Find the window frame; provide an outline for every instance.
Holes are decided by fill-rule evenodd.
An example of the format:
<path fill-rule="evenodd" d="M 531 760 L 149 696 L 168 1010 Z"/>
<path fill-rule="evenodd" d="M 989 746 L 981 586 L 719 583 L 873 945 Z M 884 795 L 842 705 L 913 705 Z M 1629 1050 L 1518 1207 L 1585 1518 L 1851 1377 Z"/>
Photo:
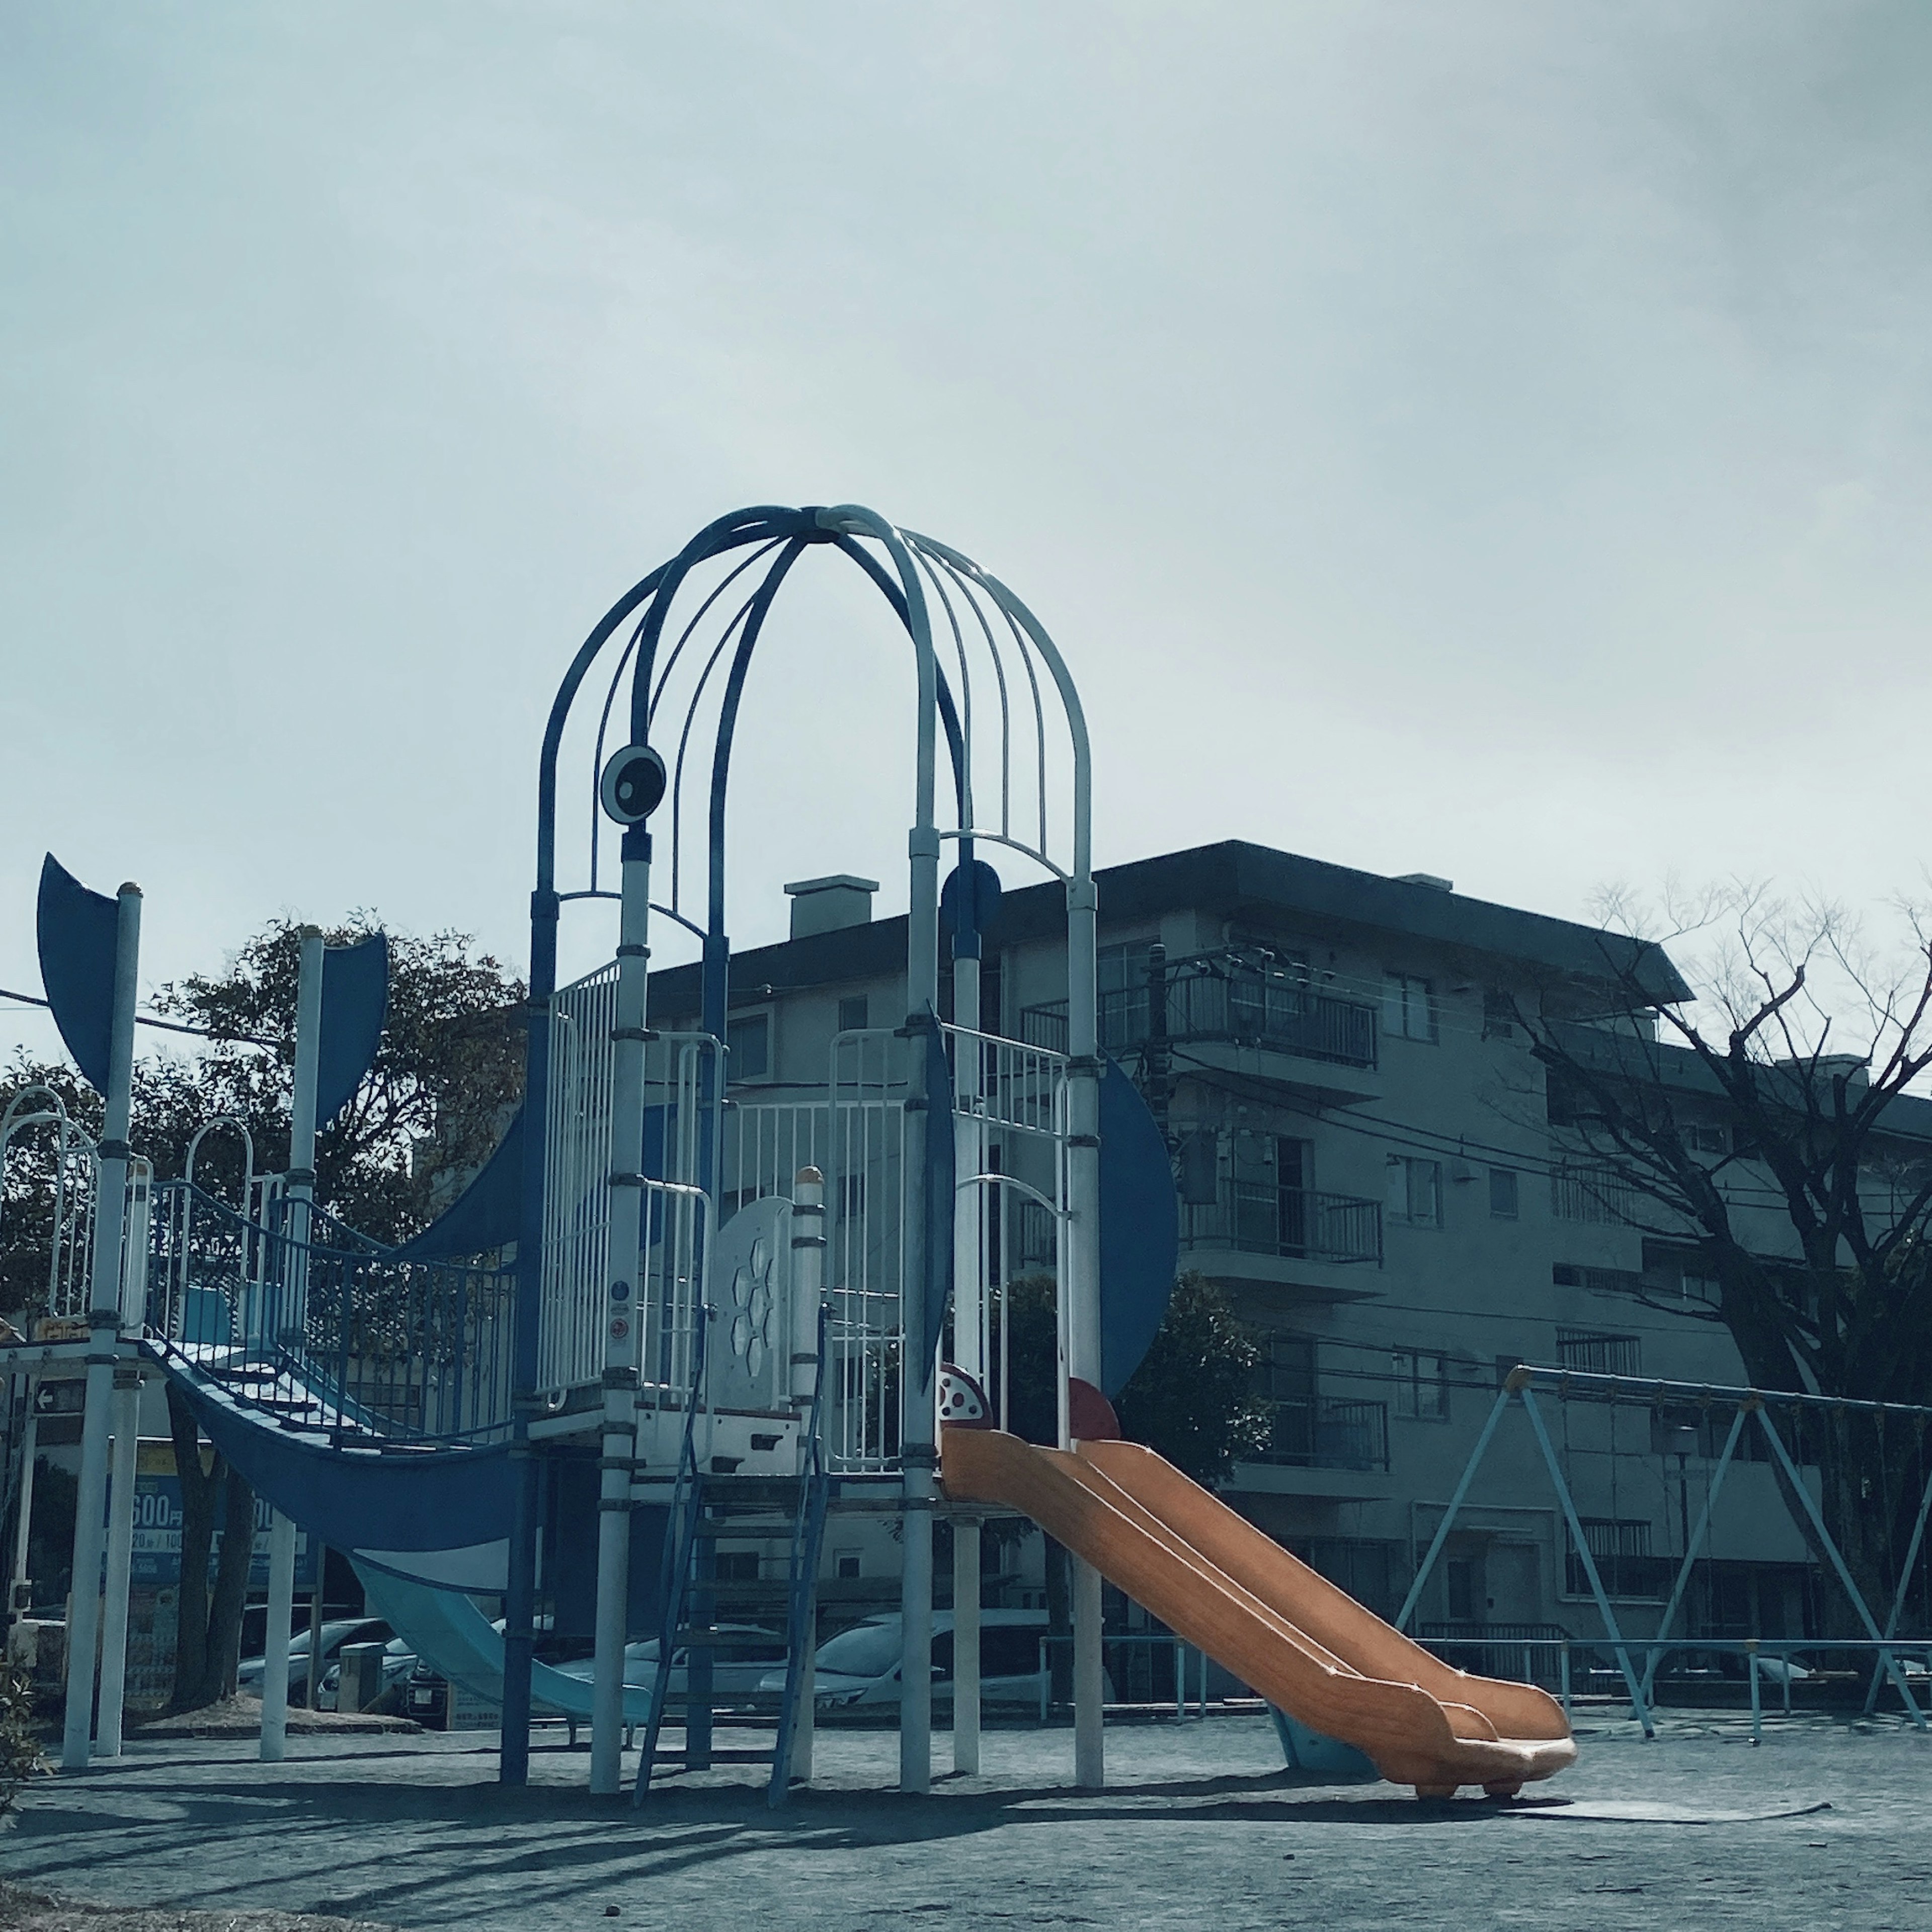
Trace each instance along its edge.
<path fill-rule="evenodd" d="M 1514 1222 L 1520 1220 L 1522 1195 L 1520 1170 L 1492 1164 L 1489 1168 L 1489 1210 L 1491 1220 Z M 1508 1184 L 1506 1191 L 1509 1204 L 1506 1208 L 1498 1207 L 1498 1181 L 1506 1180 Z"/>
<path fill-rule="evenodd" d="M 1385 967 L 1383 972 L 1382 1009 L 1382 1031 L 1384 1036 L 1406 1039 L 1423 1043 L 1438 1043 L 1438 1036 L 1435 982 L 1429 976 Z M 1420 994 L 1420 1010 L 1424 1031 L 1414 1030 L 1412 1021 L 1417 1010 L 1417 990 Z M 1390 1024 L 1391 1013 L 1399 1016 L 1400 1024 Z"/>
<path fill-rule="evenodd" d="M 725 1046 L 728 1084 L 731 1086 L 768 1083 L 776 1080 L 776 1008 L 767 1004 L 727 1014 Z M 730 1039 L 733 1029 L 762 1021 L 764 1028 L 765 1058 L 764 1067 L 754 1073 L 741 1072 Z"/>
<path fill-rule="evenodd" d="M 1391 1349 L 1390 1373 L 1394 1396 L 1390 1411 L 1397 1419 L 1445 1424 L 1450 1420 L 1448 1354 L 1441 1350 Z M 1432 1407 L 1424 1407 L 1424 1391 L 1430 1392 Z M 1424 1372 L 1424 1364 L 1433 1364 L 1433 1373 Z"/>
<path fill-rule="evenodd" d="M 1424 1156 L 1390 1156 L 1386 1171 L 1392 1179 L 1385 1210 L 1388 1219 L 1403 1226 L 1440 1230 L 1444 1226 L 1444 1198 L 1442 1161 Z M 1414 1180 L 1418 1170 L 1432 1171 L 1432 1214 L 1420 1217 L 1414 1212 L 1416 1195 Z M 1394 1180 L 1400 1176 L 1401 1205 L 1396 1205 Z"/>

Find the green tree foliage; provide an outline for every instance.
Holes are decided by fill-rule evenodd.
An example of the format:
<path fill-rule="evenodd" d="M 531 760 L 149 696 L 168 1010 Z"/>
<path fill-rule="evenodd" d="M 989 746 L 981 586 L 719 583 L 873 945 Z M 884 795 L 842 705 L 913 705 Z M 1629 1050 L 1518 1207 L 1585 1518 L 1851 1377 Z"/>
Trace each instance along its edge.
<path fill-rule="evenodd" d="M 34 1733 L 32 1699 L 26 1673 L 5 1664 L 0 1664 L 0 1815 L 11 1810 L 26 1779 L 44 1768 L 41 1750 Z"/>
<path fill-rule="evenodd" d="M 446 932 L 422 939 L 392 932 L 389 1012 L 375 1064 L 339 1118 L 318 1138 L 317 1197 L 332 1215 L 383 1244 L 400 1241 L 422 1228 L 494 1148 L 521 1093 L 524 1069 L 523 985 L 466 935 Z M 246 943 L 222 974 L 193 976 L 161 988 L 153 1004 L 159 1012 L 209 1036 L 199 1052 L 167 1047 L 136 1061 L 130 1141 L 162 1180 L 179 1175 L 196 1129 L 219 1114 L 240 1119 L 254 1137 L 256 1172 L 279 1172 L 287 1162 L 301 928 L 280 920 Z M 0 1314 L 34 1311 L 44 1292 L 54 1206 L 52 1129 L 32 1129 L 9 1157 L 0 1210 Z M 25 1086 L 46 1085 L 60 1095 L 70 1117 L 92 1136 L 100 1132 L 100 1101 L 70 1066 L 18 1058 L 0 1081 L 0 1109 Z M 220 1131 L 206 1137 L 196 1155 L 196 1183 L 231 1202 L 238 1198 L 244 1160 L 239 1136 Z M 349 944 L 378 928 L 374 915 L 359 915 L 326 934 L 330 944 Z"/>
<path fill-rule="evenodd" d="M 1268 1414 L 1252 1391 L 1259 1352 L 1250 1332 L 1236 1318 L 1226 1294 L 1198 1272 L 1189 1270 L 1178 1279 L 1168 1310 L 1144 1360 L 1120 1393 L 1115 1406 L 1124 1436 L 1150 1447 L 1199 1483 L 1210 1485 L 1227 1477 L 1235 1462 L 1258 1453 L 1268 1439 Z"/>
<path fill-rule="evenodd" d="M 1225 1293 L 1192 1270 L 1178 1276 L 1168 1311 L 1146 1358 L 1114 1404 L 1124 1436 L 1150 1446 L 1197 1480 L 1210 1484 L 1224 1478 L 1238 1460 L 1258 1450 L 1267 1438 L 1267 1418 L 1251 1387 L 1259 1354 L 1252 1336 L 1235 1317 Z M 1057 1336 L 1054 1279 L 1041 1274 L 1011 1283 L 1005 1299 L 1010 1369 L 1010 1418 L 1013 1432 L 1028 1441 L 1050 1444 L 1058 1441 Z"/>

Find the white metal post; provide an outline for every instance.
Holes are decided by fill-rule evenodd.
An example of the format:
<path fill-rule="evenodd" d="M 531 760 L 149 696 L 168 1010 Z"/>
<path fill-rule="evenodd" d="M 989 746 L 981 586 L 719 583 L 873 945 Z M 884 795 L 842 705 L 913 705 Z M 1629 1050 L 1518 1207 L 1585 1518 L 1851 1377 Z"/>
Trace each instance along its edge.
<path fill-rule="evenodd" d="M 40 1384 L 37 1376 L 26 1378 L 28 1409 L 22 1438 L 22 1469 L 19 1486 L 18 1512 L 10 1573 L 9 1608 L 15 1608 L 23 1585 L 28 1582 L 31 1525 L 38 1445 L 38 1414 L 36 1408 Z"/>
<path fill-rule="evenodd" d="M 806 1432 L 821 1370 L 818 1353 L 819 1315 L 827 1244 L 824 1177 L 818 1166 L 808 1166 L 797 1169 L 793 1185 L 790 1382 L 790 1405 L 799 1419 L 799 1473 L 806 1473 L 810 1447 Z"/>
<path fill-rule="evenodd" d="M 623 1736 L 624 1652 L 628 1636 L 632 1490 L 634 1466 L 639 1330 L 645 1316 L 638 1292 L 644 1230 L 643 1159 L 648 984 L 650 839 L 640 826 L 624 834 L 615 1016 L 612 1033 L 611 1119 L 606 1322 L 595 1638 L 590 1789 L 594 1794 L 614 1794 L 620 1790 Z"/>
<path fill-rule="evenodd" d="M 794 1181 L 792 1219 L 790 1397 L 798 1426 L 800 1479 L 807 1480 L 811 1466 L 811 1415 L 823 1368 L 819 1355 L 819 1316 L 827 1245 L 824 1174 L 815 1165 L 798 1168 Z M 790 1778 L 808 1782 L 812 1776 L 814 1752 L 816 1615 L 805 1628 L 799 1703 L 794 1714 Z"/>
<path fill-rule="evenodd" d="M 986 1202 L 977 1178 L 985 1170 L 984 1132 L 979 1111 L 983 1078 L 982 1052 L 976 1036 L 980 1016 L 980 956 L 955 948 L 952 1009 L 956 1025 L 973 1031 L 955 1034 L 955 1147 L 953 1361 L 983 1388 L 986 1380 L 986 1271 L 982 1237 Z M 952 1519 L 954 1656 L 952 1712 L 952 1768 L 960 1774 L 976 1774 L 980 1770 L 981 1725 L 981 1543 L 977 1518 Z M 959 882 L 971 893 L 970 874 L 962 874 Z"/>
<path fill-rule="evenodd" d="M 90 1330 L 72 1572 L 72 1612 L 68 1634 L 68 1684 L 61 1760 L 64 1770 L 83 1770 L 89 1762 L 106 1525 L 112 1402 L 122 1299 L 122 1249 L 126 1198 L 135 1006 L 137 992 L 141 897 L 139 886 L 127 883 L 119 890 L 108 1086 L 98 1158 L 88 1313 Z"/>
<path fill-rule="evenodd" d="M 900 1716 L 900 1789 L 923 1796 L 931 1790 L 932 1526 L 936 1453 L 935 1391 L 930 1381 L 938 1337 L 928 1331 L 924 1307 L 909 1310 L 904 1323 L 908 1342 L 902 1373 L 902 1450 L 903 1532 Z M 928 1256 L 928 1216 L 939 1205 L 928 1200 L 926 1151 L 930 1108 L 945 1100 L 928 1091 L 926 1030 L 936 1011 L 938 838 L 929 818 L 929 800 L 909 839 L 911 877 L 908 944 L 910 1060 L 904 1166 L 907 1241 L 904 1292 L 915 1304 L 923 1294 Z M 932 728 L 930 718 L 922 715 L 922 736 Z"/>
<path fill-rule="evenodd" d="M 266 1660 L 262 1685 L 260 1756 L 263 1762 L 280 1762 L 285 1755 L 290 1676 L 286 1666 L 292 1640 L 296 1527 L 293 1520 L 276 1510 L 271 1518 L 268 1607 L 263 1654 Z"/>
<path fill-rule="evenodd" d="M 120 1364 L 113 1371 L 114 1410 L 97 1732 L 94 1756 L 108 1759 L 121 1756 L 123 1739 L 125 1670 L 138 1442 L 140 1376 L 137 1366 Z"/>
<path fill-rule="evenodd" d="M 1069 1375 L 1099 1388 L 1102 1385 L 1099 1267 L 1100 1146 L 1096 964 L 1097 894 L 1091 878 L 1077 878 L 1067 884 L 1069 1042 L 1066 1237 L 1061 1258 L 1060 1288 L 1065 1300 Z M 1072 1558 L 1074 1656 L 1076 1784 L 1082 1789 L 1100 1789 L 1104 1784 L 1100 1578 L 1078 1556 Z"/>
<path fill-rule="evenodd" d="M 286 1178 L 289 1241 L 286 1251 L 284 1302 L 272 1332 L 282 1346 L 300 1353 L 306 1346 L 309 1248 L 312 1232 L 325 941 L 321 928 L 311 925 L 302 928 L 291 1116 L 290 1165 Z"/>

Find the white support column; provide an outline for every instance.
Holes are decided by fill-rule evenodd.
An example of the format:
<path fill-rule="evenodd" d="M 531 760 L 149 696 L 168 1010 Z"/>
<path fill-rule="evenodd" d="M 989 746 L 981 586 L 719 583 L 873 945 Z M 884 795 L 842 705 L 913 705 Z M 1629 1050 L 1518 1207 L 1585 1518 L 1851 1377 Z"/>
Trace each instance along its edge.
<path fill-rule="evenodd" d="M 271 1520 L 268 1605 L 263 1655 L 268 1663 L 263 1676 L 260 1756 L 262 1762 L 280 1762 L 285 1755 L 288 1702 L 288 1672 L 284 1664 L 290 1653 L 292 1631 L 292 1610 L 296 1549 L 296 1526 L 293 1520 L 275 1511 Z"/>
<path fill-rule="evenodd" d="M 932 1523 L 936 1451 L 935 1392 L 929 1379 L 939 1339 L 927 1330 L 923 1308 L 907 1318 L 908 1346 L 902 1388 L 902 1546 L 900 1787 L 904 1792 L 926 1796 L 931 1790 Z M 930 790 L 922 794 L 920 821 L 910 835 L 910 884 L 908 950 L 910 1060 L 904 1158 L 906 1289 L 911 1296 L 922 1296 L 926 1284 L 928 1203 L 926 1160 L 929 1104 L 926 1031 L 937 1008 L 938 839 L 930 816 Z M 922 766 L 931 724 L 922 692 Z"/>
<path fill-rule="evenodd" d="M 36 1406 L 40 1384 L 38 1376 L 28 1376 L 26 1379 L 28 1411 L 22 1432 L 21 1478 L 20 1481 L 18 1513 L 10 1571 L 9 1607 L 14 1609 L 22 1586 L 28 1582 L 31 1525 L 38 1445 L 38 1414 Z"/>
<path fill-rule="evenodd" d="M 118 1758 L 122 1750 L 126 1657 L 138 1442 L 140 1376 L 137 1366 L 122 1364 L 113 1371 L 113 1425 L 97 1735 L 93 1754 L 98 1758 Z"/>
<path fill-rule="evenodd" d="M 798 1475 L 804 1481 L 811 1468 L 811 1418 L 823 1367 L 819 1353 L 819 1318 L 826 1250 L 824 1175 L 815 1165 L 798 1168 L 794 1183 L 791 1238 L 790 1401 L 798 1422 Z M 810 1781 L 814 1757 L 816 1613 L 804 1631 L 800 1700 L 794 1718 L 790 1777 L 795 1780 Z"/>
<path fill-rule="evenodd" d="M 1070 1048 L 1067 1166 L 1068 1216 L 1060 1282 L 1065 1304 L 1069 1374 L 1099 1388 L 1102 1385 L 1099 1267 L 1099 1075 L 1096 980 L 1097 894 L 1091 879 L 1071 880 L 1067 886 Z M 1100 1577 L 1082 1560 L 1072 1558 L 1076 1782 L 1083 1790 L 1104 1786 Z"/>
<path fill-rule="evenodd" d="M 977 1775 L 980 1768 L 981 1717 L 981 1522 L 978 1516 L 956 1516 L 952 1520 L 954 1622 L 953 1769 L 958 1774 Z"/>
<path fill-rule="evenodd" d="M 979 1042 L 962 1037 L 956 1042 L 954 1281 L 952 1360 L 982 1387 L 986 1384 L 986 1270 L 982 1238 L 986 1196 L 982 1186 L 973 1184 L 985 1169 L 985 1134 L 978 1111 L 985 1075 Z M 952 1758 L 956 1773 L 977 1774 L 980 1760 L 980 1539 L 978 1519 L 953 1519 L 953 1634 Z M 952 1010 L 956 1024 L 977 1030 L 980 1021 L 981 960 L 978 952 L 955 950 Z"/>
<path fill-rule="evenodd" d="M 606 1279 L 608 1284 L 590 1790 L 596 1795 L 613 1795 L 620 1790 L 623 1736 L 624 1652 L 628 1636 L 632 1492 L 636 1448 L 637 1366 L 644 1313 L 638 1291 L 644 1228 L 642 1174 L 649 947 L 650 836 L 634 826 L 623 835 L 615 1024 L 613 1028 L 610 1202 Z"/>
<path fill-rule="evenodd" d="M 286 1182 L 289 1240 L 281 1295 L 270 1333 L 281 1346 L 299 1353 L 306 1346 L 309 1249 L 312 1228 L 325 940 L 322 929 L 310 924 L 302 928 L 291 1116 L 290 1164 Z"/>
<path fill-rule="evenodd" d="M 90 1332 L 72 1570 L 72 1612 L 68 1636 L 68 1690 L 62 1754 L 63 1770 L 86 1769 L 90 1757 L 106 1526 L 112 1404 L 122 1300 L 122 1247 L 125 1212 L 135 1005 L 137 991 L 141 896 L 138 886 L 128 883 L 120 889 L 108 1083 L 98 1160 L 88 1309 Z"/>
<path fill-rule="evenodd" d="M 826 1249 L 824 1177 L 818 1166 L 808 1166 L 797 1169 L 794 1184 L 792 1212 L 790 1403 L 799 1420 L 799 1472 L 806 1472 L 809 1447 L 806 1432 L 821 1370 L 818 1354 L 820 1311 Z"/>

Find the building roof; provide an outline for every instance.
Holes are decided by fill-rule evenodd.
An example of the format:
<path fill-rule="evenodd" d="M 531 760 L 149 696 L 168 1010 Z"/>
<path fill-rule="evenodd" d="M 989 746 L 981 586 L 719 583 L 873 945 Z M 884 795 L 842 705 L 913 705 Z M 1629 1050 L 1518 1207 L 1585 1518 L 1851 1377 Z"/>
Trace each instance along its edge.
<path fill-rule="evenodd" d="M 1658 1004 L 1689 998 L 1691 992 L 1660 946 L 1620 934 L 1457 894 L 1436 885 L 1384 877 L 1240 841 L 1227 841 L 1102 869 L 1096 874 L 1102 928 L 1186 908 L 1256 921 L 1288 915 L 1300 926 L 1342 938 L 1390 932 L 1462 950 L 1556 980 L 1606 988 L 1634 986 Z M 887 976 L 904 969 L 907 921 L 903 914 L 734 953 L 730 974 L 734 1001 L 842 981 Z M 1052 938 L 1064 929 L 1064 888 L 1052 881 L 1007 892 L 986 935 L 995 946 Z M 700 970 L 695 964 L 653 974 L 654 998 L 678 1012 L 697 1006 Z"/>
<path fill-rule="evenodd" d="M 1706 1099 L 1722 1108 L 1726 1102 L 1723 1084 L 1694 1048 L 1671 1040 L 1647 1040 L 1607 1028 L 1572 1023 L 1553 1027 L 1556 1044 L 1579 1066 L 1616 1081 L 1654 1083 L 1670 1092 Z M 1760 1069 L 1759 1091 L 1771 1100 L 1783 1096 L 1795 1108 L 1804 1105 L 1804 1088 L 1815 1083 L 1820 1104 L 1828 1114 L 1830 1060 L 1821 1064 L 1815 1076 L 1806 1061 L 1797 1060 Z M 1896 1094 L 1887 1101 L 1876 1120 L 1878 1132 L 1915 1140 L 1932 1141 L 1932 1100 L 1916 1094 Z M 1722 1037 L 1713 1034 L 1711 1042 L 1722 1051 Z"/>

